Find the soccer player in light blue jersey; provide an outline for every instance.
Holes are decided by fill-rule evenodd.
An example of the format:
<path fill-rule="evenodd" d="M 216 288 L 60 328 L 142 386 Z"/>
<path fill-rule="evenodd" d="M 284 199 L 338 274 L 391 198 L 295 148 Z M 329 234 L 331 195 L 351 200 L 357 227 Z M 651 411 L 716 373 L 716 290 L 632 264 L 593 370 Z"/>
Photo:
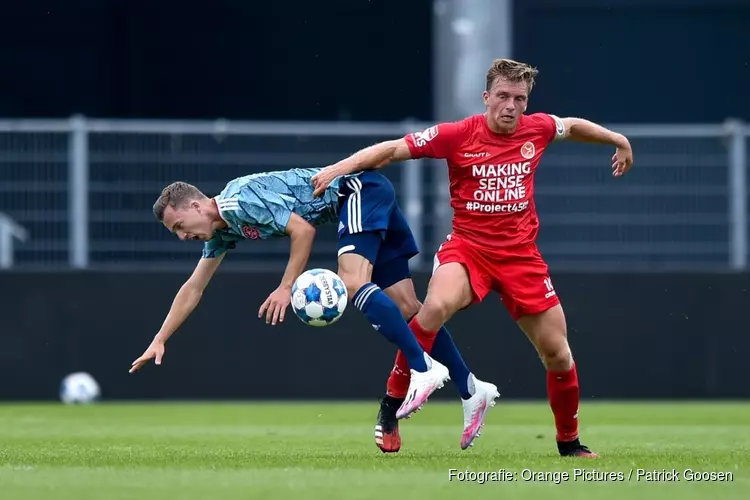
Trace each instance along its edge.
<path fill-rule="evenodd" d="M 209 281 L 229 250 L 241 241 L 288 237 L 291 241 L 289 261 L 279 286 L 260 307 L 259 316 L 265 315 L 267 323 L 275 324 L 283 319 L 291 298 L 291 289 L 298 276 L 304 272 L 310 255 L 317 226 L 338 223 L 338 273 L 346 285 L 353 304 L 382 335 L 399 347 L 407 359 L 411 374 L 409 389 L 404 399 L 382 402 L 376 430 L 376 442 L 383 452 L 399 450 L 398 419 L 408 417 L 425 403 L 432 393 L 452 377 L 466 406 L 476 407 L 480 401 L 495 401 L 496 386 L 479 381 L 471 374 L 446 329 L 440 331 L 431 352 L 435 359 L 425 352 L 406 323 L 420 308 L 411 278 L 408 261 L 420 252 L 397 202 L 392 184 L 378 172 L 365 172 L 336 179 L 321 193 L 315 193 L 311 178 L 323 169 L 313 168 L 254 174 L 232 180 L 218 196 L 210 199 L 194 186 L 180 181 L 165 187 L 154 206 L 154 214 L 159 221 L 182 240 L 200 240 L 205 242 L 202 257 L 192 275 L 180 289 L 163 325 L 144 354 L 132 363 L 131 373 L 152 359 L 160 365 L 165 343 L 196 307 Z M 462 440 L 462 448 L 470 444 Z"/>

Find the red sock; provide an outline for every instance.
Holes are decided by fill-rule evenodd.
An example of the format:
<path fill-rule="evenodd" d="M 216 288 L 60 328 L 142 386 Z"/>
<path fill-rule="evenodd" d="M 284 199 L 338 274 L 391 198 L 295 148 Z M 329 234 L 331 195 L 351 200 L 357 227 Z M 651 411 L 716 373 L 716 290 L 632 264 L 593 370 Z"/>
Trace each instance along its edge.
<path fill-rule="evenodd" d="M 401 399 L 406 397 L 410 380 L 410 373 L 408 363 L 403 353 L 399 350 L 397 354 L 395 364 L 390 374 L 387 384 L 387 394 L 392 397 Z M 415 316 L 408 325 L 422 347 L 428 354 L 431 350 L 438 332 L 427 332 L 417 321 Z"/>
<path fill-rule="evenodd" d="M 547 387 L 549 402 L 554 416 L 557 433 L 557 441 L 565 442 L 577 439 L 579 434 L 578 427 L 579 385 L 575 362 L 571 369 L 565 372 L 547 372 Z"/>

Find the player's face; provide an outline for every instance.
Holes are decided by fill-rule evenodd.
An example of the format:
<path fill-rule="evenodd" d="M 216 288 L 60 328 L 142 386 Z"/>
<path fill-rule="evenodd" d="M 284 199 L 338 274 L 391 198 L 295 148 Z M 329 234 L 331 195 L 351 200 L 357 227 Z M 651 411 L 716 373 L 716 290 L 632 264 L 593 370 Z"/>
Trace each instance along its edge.
<path fill-rule="evenodd" d="M 489 91 L 485 91 L 483 95 L 484 101 L 487 109 L 489 121 L 493 129 L 510 132 L 514 131 L 521 115 L 526 111 L 528 99 L 528 84 L 525 82 L 511 82 L 498 77 Z"/>
<path fill-rule="evenodd" d="M 193 201 L 187 207 L 176 209 L 168 205 L 164 212 L 163 223 L 165 227 L 175 234 L 182 240 L 194 240 L 207 241 L 211 239 L 213 235 L 213 227 L 211 219 L 198 201 Z"/>

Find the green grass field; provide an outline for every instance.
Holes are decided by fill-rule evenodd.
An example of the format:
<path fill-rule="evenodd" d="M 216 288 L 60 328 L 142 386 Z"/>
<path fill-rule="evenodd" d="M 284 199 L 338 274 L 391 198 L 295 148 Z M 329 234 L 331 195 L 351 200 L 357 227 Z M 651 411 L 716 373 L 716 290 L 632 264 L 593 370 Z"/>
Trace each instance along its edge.
<path fill-rule="evenodd" d="M 584 404 L 581 409 L 583 441 L 603 456 L 599 461 L 556 457 L 551 415 L 546 405 L 499 402 L 474 448 L 464 452 L 458 448 L 463 415 L 459 404 L 430 403 L 412 419 L 402 423 L 403 447 L 401 453 L 384 455 L 374 446 L 373 429 L 376 404 L 105 404 L 88 407 L 65 407 L 61 405 L 0 405 L 0 498 L 21 500 L 154 499 L 206 500 L 257 499 L 378 499 L 398 496 L 406 500 L 528 498 L 623 499 L 750 499 L 750 404 Z M 515 480 L 479 482 L 449 480 L 449 469 L 478 472 L 509 471 Z M 576 468 L 591 471 L 622 473 L 622 481 L 586 481 L 572 477 Z M 694 482 L 684 477 L 683 470 L 732 472 L 730 480 Z M 637 469 L 678 471 L 680 481 L 646 481 L 638 478 Z M 538 480 L 540 472 L 568 472 L 571 477 L 559 483 Z M 529 482 L 522 476 L 524 468 L 538 476 Z"/>

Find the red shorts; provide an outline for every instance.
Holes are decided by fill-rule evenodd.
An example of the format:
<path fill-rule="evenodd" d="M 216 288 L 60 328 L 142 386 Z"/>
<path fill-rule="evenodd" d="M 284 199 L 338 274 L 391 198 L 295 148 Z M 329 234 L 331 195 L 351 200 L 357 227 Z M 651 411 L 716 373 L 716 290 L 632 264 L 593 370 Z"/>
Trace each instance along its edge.
<path fill-rule="evenodd" d="M 492 289 L 500 294 L 502 300 L 514 321 L 526 315 L 542 313 L 560 303 L 549 276 L 548 267 L 534 242 L 522 248 L 516 248 L 513 252 L 503 251 L 490 251 L 478 248 L 451 234 L 446 242 L 442 244 L 435 256 L 434 272 L 440 265 L 455 262 L 462 263 L 467 270 L 474 296 L 474 303 L 482 302 Z"/>

